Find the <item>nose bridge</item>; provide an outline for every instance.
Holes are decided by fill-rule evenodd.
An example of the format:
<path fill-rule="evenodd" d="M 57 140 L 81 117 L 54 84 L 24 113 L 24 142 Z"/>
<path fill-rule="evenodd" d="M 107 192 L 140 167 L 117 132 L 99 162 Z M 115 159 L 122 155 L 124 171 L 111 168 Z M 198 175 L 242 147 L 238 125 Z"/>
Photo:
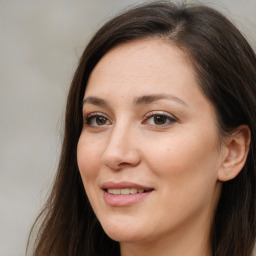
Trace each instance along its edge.
<path fill-rule="evenodd" d="M 110 139 L 109 137 L 109 142 L 108 146 L 111 147 L 116 147 L 122 150 L 123 150 L 127 147 L 126 143 L 127 143 L 126 139 L 127 139 L 130 137 L 131 129 L 129 126 L 129 124 L 121 123 L 120 123 L 116 125 L 115 126 L 112 131 L 111 134 Z"/>
<path fill-rule="evenodd" d="M 138 150 L 136 146 L 136 130 L 127 120 L 123 121 L 120 120 L 120 122 L 117 122 L 113 127 L 109 135 L 108 141 L 105 149 L 102 156 L 102 163 L 112 168 L 119 168 L 125 164 L 128 165 L 137 165 L 139 161 L 139 154 Z"/>

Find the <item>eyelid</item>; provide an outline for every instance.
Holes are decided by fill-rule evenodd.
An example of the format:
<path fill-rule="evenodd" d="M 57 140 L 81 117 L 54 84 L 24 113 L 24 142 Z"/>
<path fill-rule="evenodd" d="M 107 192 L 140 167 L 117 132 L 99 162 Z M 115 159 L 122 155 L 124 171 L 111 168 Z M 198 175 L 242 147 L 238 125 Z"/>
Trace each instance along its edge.
<path fill-rule="evenodd" d="M 152 112 L 148 112 L 145 116 L 147 118 L 151 117 L 155 115 L 161 115 L 169 117 L 175 120 L 177 120 L 177 118 L 173 115 L 167 112 L 163 111 L 150 111 Z"/>
<path fill-rule="evenodd" d="M 100 112 L 92 112 L 88 113 L 84 113 L 83 115 L 85 120 L 85 118 L 88 118 L 98 116 L 103 116 L 107 118 L 107 117 L 104 113 Z"/>
<path fill-rule="evenodd" d="M 87 117 L 102 116 L 106 117 L 107 118 L 108 118 L 107 115 L 101 112 L 95 111 L 97 112 L 91 112 L 86 114 L 85 112 L 84 116 Z"/>

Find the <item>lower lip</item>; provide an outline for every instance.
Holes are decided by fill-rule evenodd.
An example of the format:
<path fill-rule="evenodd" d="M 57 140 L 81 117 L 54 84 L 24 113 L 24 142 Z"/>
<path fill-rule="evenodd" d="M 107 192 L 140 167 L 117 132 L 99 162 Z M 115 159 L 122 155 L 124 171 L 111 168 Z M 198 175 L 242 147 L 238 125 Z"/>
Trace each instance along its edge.
<path fill-rule="evenodd" d="M 107 204 L 111 206 L 127 206 L 132 205 L 144 199 L 152 193 L 154 191 L 148 191 L 148 192 L 132 194 L 124 195 L 117 195 L 111 194 L 106 191 L 104 191 L 104 199 Z"/>

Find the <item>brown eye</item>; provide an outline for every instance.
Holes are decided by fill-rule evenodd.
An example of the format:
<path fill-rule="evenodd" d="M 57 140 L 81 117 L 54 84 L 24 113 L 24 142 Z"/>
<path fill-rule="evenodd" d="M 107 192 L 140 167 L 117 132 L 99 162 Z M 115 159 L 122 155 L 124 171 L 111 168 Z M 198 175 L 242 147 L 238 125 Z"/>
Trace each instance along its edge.
<path fill-rule="evenodd" d="M 151 126 L 152 127 L 160 128 L 163 127 L 167 127 L 170 125 L 171 125 L 176 122 L 176 119 L 170 114 L 166 112 L 161 111 L 157 112 L 158 111 L 151 111 L 153 112 L 149 112 L 146 116 L 146 118 L 143 122 L 143 124 L 146 124 Z"/>
<path fill-rule="evenodd" d="M 164 125 L 166 123 L 167 119 L 167 117 L 162 115 L 157 115 L 155 116 L 154 117 L 154 123 L 157 125 Z"/>
<path fill-rule="evenodd" d="M 104 126 L 112 124 L 111 123 L 105 116 L 97 114 L 91 114 L 87 116 L 86 115 L 84 122 L 85 125 L 91 127 L 95 127 L 95 128 L 97 127 Z"/>
<path fill-rule="evenodd" d="M 107 122 L 107 118 L 106 118 L 102 116 L 98 116 L 97 118 L 96 116 L 95 123 L 96 121 L 97 125 L 101 126 L 99 125 L 105 125 Z"/>

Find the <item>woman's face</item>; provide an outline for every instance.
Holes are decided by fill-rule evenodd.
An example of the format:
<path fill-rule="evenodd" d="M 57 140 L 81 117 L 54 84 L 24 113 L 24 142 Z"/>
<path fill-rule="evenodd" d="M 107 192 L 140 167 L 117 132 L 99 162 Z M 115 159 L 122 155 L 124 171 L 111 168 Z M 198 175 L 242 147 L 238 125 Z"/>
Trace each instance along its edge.
<path fill-rule="evenodd" d="M 84 97 L 83 111 L 84 119 L 84 124 L 77 148 L 78 165 L 86 192 L 95 213 L 105 231 L 112 239 L 123 242 L 149 242 L 169 236 L 193 233 L 195 237 L 198 232 L 208 234 L 213 212 L 220 193 L 221 186 L 217 179 L 217 174 L 222 162 L 222 153 L 216 122 L 215 112 L 211 103 L 202 93 L 196 80 L 193 68 L 187 56 L 178 48 L 166 42 L 155 39 L 149 39 L 130 42 L 118 46 L 110 51 L 103 57 L 92 71 Z"/>

